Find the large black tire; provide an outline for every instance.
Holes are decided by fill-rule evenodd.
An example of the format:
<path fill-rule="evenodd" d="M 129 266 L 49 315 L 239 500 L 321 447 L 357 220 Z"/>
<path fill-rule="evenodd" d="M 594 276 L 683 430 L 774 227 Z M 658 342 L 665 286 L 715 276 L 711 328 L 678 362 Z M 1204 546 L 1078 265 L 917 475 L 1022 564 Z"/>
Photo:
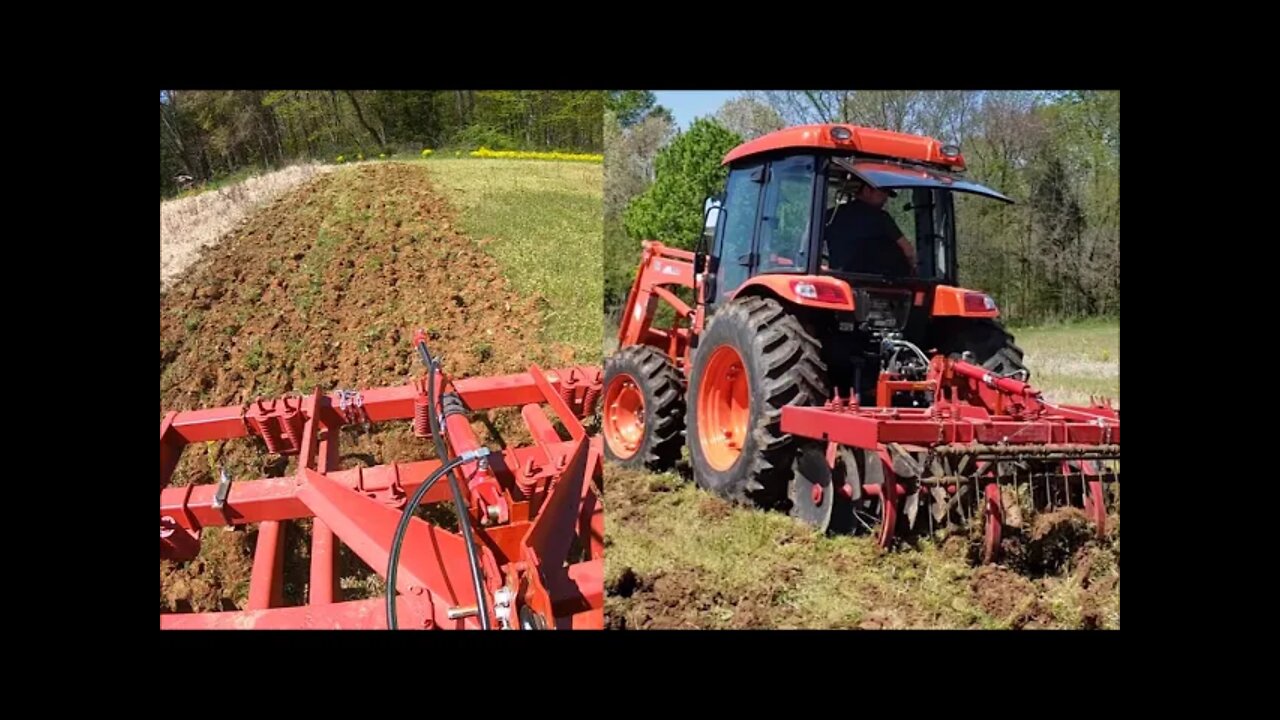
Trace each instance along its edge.
<path fill-rule="evenodd" d="M 997 376 L 1006 377 L 1020 375 L 1025 382 L 1030 374 L 1023 361 L 1024 351 L 1015 344 L 1015 339 L 999 322 L 989 319 L 970 319 L 948 318 L 937 321 L 934 327 L 934 343 L 941 353 L 950 356 L 958 356 L 966 352 L 971 353 L 977 363 Z"/>
<path fill-rule="evenodd" d="M 781 432 L 781 409 L 788 405 L 822 405 L 827 399 L 827 369 L 821 358 L 820 344 L 785 307 L 772 298 L 747 297 L 730 302 L 718 310 L 700 339 L 690 377 L 687 408 L 687 440 L 690 447 L 696 484 L 726 499 L 773 508 L 784 506 L 797 452 L 807 441 Z M 748 418 L 738 454 L 730 465 L 719 470 L 708 461 L 699 427 L 699 399 L 704 391 L 708 363 L 719 347 L 729 346 L 740 356 L 747 378 Z"/>
<path fill-rule="evenodd" d="M 605 364 L 603 422 L 605 426 L 604 452 L 607 458 L 624 467 L 661 471 L 671 469 L 679 459 L 684 441 L 683 437 L 685 408 L 682 377 L 665 354 L 650 346 L 628 346 L 609 358 Z M 610 431 L 610 390 L 614 382 L 630 381 L 638 388 L 643 398 L 644 424 L 643 436 L 634 451 L 628 451 Z"/>

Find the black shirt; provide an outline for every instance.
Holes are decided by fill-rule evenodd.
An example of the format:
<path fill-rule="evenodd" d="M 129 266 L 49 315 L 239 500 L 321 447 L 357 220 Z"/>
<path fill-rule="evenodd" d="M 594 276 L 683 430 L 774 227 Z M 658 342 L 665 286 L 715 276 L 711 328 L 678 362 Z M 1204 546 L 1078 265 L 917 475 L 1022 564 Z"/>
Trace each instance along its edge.
<path fill-rule="evenodd" d="M 882 209 L 857 201 L 852 201 L 838 207 L 834 219 L 826 229 L 825 233 L 831 269 L 839 271 L 895 276 L 909 275 L 911 270 L 909 262 L 896 241 L 904 235 L 889 213 Z"/>

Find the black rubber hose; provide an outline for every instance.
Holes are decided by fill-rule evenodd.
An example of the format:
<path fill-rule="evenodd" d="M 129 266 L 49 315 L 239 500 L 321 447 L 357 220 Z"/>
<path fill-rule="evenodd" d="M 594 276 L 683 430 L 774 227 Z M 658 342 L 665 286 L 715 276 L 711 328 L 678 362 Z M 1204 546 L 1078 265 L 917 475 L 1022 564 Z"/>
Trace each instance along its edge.
<path fill-rule="evenodd" d="M 453 495 L 461 533 L 464 539 L 473 581 L 478 613 L 482 629 L 486 630 L 490 629 L 490 621 L 486 606 L 483 585 L 483 576 L 480 568 L 472 532 L 468 509 L 463 499 L 456 472 L 450 472 L 448 476 Z M 450 456 L 440 428 L 440 420 L 437 413 L 435 398 L 435 376 L 438 370 L 424 340 L 420 341 L 417 348 L 421 358 L 428 369 L 428 417 L 434 443 L 440 462 L 448 463 Z"/>
<path fill-rule="evenodd" d="M 398 629 L 397 617 L 395 609 L 396 577 L 403 540 L 415 509 L 423 497 L 439 478 L 466 461 L 462 456 L 444 464 L 431 474 L 415 492 L 405 507 L 391 544 L 386 578 L 387 582 L 386 599 L 388 626 L 391 630 Z"/>

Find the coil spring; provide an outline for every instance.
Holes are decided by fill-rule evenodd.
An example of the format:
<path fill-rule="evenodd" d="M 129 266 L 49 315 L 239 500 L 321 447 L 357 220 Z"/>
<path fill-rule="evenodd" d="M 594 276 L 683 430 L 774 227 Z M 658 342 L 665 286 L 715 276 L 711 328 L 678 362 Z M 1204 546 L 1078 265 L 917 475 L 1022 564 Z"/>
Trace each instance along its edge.
<path fill-rule="evenodd" d="M 574 397 L 577 385 L 576 374 L 576 370 L 571 369 L 566 377 L 561 381 L 560 394 L 567 406 L 572 407 L 574 403 Z"/>
<path fill-rule="evenodd" d="M 422 438 L 430 437 L 429 403 L 426 395 L 422 394 L 418 394 L 415 399 L 414 406 L 414 412 L 413 427 L 415 436 Z"/>
<path fill-rule="evenodd" d="M 285 437 L 290 441 L 292 448 L 300 448 L 300 436 L 295 423 L 299 418 L 299 408 L 288 408 L 287 405 L 280 422 Z"/>
<path fill-rule="evenodd" d="M 269 421 L 264 419 L 254 422 L 258 427 L 260 434 L 263 438 L 267 446 L 269 452 L 275 454 L 281 454 L 281 442 L 278 434 L 275 429 Z"/>
<path fill-rule="evenodd" d="M 597 402 L 602 392 L 602 386 L 598 384 L 593 384 L 587 390 L 584 397 L 582 413 L 584 417 L 594 414 Z"/>

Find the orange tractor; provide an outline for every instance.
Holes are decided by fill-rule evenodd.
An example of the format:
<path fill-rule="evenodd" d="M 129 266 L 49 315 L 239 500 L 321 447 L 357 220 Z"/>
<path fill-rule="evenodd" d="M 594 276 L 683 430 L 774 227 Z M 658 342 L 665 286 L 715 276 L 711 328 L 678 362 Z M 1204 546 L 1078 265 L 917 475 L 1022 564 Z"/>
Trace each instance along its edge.
<path fill-rule="evenodd" d="M 703 235 L 692 253 L 647 241 L 619 330 L 620 349 L 606 362 L 603 417 L 606 456 L 619 465 L 660 471 L 674 467 L 687 443 L 696 484 L 729 499 L 782 510 L 825 530 L 868 531 L 884 546 L 913 530 L 982 523 L 984 559 L 996 556 L 1004 528 L 1020 524 L 1027 513 L 1071 505 L 1084 510 L 1102 533 L 1109 505 L 1118 509 L 1119 412 L 1103 399 L 1084 407 L 1051 404 L 1027 382 L 1031 376 L 991 297 L 957 286 L 956 194 L 963 193 L 1011 203 L 1004 195 L 966 179 L 961 150 L 930 138 L 841 124 L 790 127 L 741 144 L 723 159 L 729 172 L 724 194 L 706 200 Z M 875 206 L 902 193 L 907 202 L 886 212 Z M 663 303 L 674 312 L 671 325 L 657 323 Z"/>

